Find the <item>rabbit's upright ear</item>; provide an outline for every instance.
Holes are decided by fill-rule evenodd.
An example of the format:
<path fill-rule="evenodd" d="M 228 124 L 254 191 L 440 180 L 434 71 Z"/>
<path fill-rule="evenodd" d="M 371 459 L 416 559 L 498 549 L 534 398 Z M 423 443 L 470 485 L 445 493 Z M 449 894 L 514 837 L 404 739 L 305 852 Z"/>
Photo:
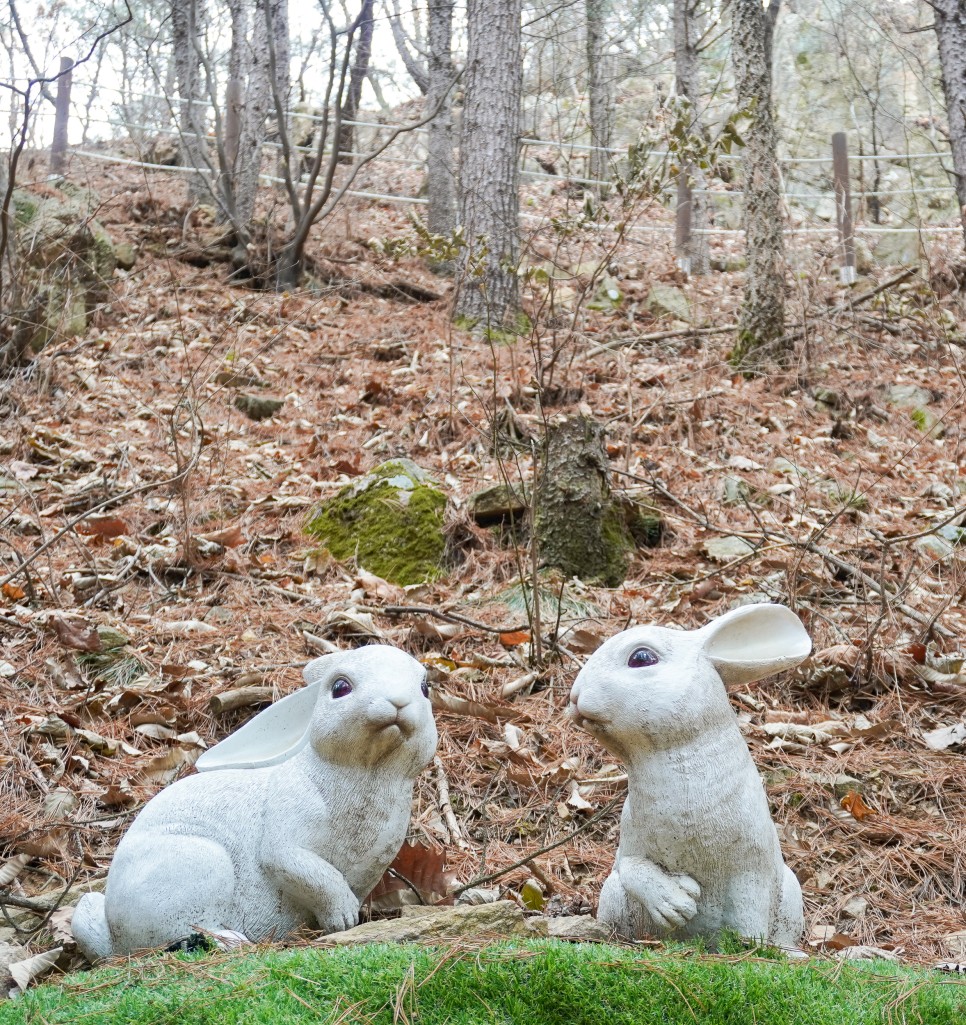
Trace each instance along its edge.
<path fill-rule="evenodd" d="M 194 766 L 200 771 L 259 768 L 277 764 L 290 758 L 305 746 L 308 739 L 308 728 L 319 693 L 322 673 L 318 664 L 323 661 L 324 657 L 308 664 L 303 671 L 307 686 L 271 705 L 222 741 L 201 755 Z"/>
<path fill-rule="evenodd" d="M 704 650 L 726 684 L 747 684 L 795 666 L 805 659 L 811 651 L 811 640 L 798 617 L 787 607 L 774 604 L 756 604 L 736 608 L 696 631 L 702 640 Z"/>

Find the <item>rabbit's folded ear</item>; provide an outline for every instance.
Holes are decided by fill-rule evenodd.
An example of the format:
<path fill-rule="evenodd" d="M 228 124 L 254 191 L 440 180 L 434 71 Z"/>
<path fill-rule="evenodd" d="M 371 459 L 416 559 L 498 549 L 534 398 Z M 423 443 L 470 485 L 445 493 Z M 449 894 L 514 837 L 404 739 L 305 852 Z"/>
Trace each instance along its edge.
<path fill-rule="evenodd" d="M 746 684 L 793 667 L 805 659 L 811 651 L 811 640 L 798 617 L 787 607 L 774 604 L 757 604 L 740 607 L 729 612 L 703 627 L 697 633 L 701 636 L 704 650 L 726 684 Z"/>
<path fill-rule="evenodd" d="M 290 758 L 306 745 L 311 717 L 319 694 L 320 682 L 316 681 L 276 702 L 258 714 L 245 725 L 202 754 L 194 766 L 200 771 L 259 768 L 277 764 Z"/>

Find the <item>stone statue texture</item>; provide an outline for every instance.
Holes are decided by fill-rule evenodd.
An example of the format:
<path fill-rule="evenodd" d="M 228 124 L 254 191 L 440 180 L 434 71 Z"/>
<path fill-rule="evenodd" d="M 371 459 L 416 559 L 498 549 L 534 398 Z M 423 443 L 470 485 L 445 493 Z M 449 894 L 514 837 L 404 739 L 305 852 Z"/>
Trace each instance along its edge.
<path fill-rule="evenodd" d="M 573 719 L 627 765 L 628 783 L 615 866 L 601 891 L 598 918 L 626 937 L 704 937 L 712 941 L 723 930 L 791 949 L 798 946 L 805 928 L 800 883 L 784 863 L 764 787 L 730 706 L 725 684 L 747 684 L 798 664 L 811 652 L 811 642 L 797 615 L 781 605 L 759 604 L 737 608 L 697 630 L 683 631 L 651 626 L 633 627 L 611 638 L 592 654 L 572 685 L 569 712 Z"/>
<path fill-rule="evenodd" d="M 360 905 L 382 876 L 406 838 L 415 778 L 432 759 L 438 740 L 422 664 L 391 646 L 374 645 L 317 658 L 303 670 L 308 686 L 274 704 L 199 759 L 199 773 L 178 781 L 151 799 L 121 840 L 109 872 L 105 893 L 83 896 L 71 924 L 80 951 L 93 960 L 176 943 L 198 930 L 241 932 L 252 941 L 279 939 L 306 925 L 329 933 L 356 925 Z"/>

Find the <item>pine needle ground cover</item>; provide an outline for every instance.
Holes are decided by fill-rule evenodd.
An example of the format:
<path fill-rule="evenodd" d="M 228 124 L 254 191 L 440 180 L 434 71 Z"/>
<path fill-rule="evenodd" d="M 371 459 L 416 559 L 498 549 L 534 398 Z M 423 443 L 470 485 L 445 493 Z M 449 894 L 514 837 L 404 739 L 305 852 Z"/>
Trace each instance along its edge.
<path fill-rule="evenodd" d="M 845 964 L 827 960 L 798 963 L 746 953 L 730 956 L 632 950 L 603 945 L 535 941 L 470 949 L 383 945 L 331 950 L 304 948 L 229 955 L 171 955 L 68 977 L 59 985 L 45 985 L 0 1008 L 0 1025 L 123 1025 L 283 1025 L 306 1022 L 361 1025 L 396 1022 L 459 1025 L 521 1022 L 527 1025 L 617 1025 L 621 1023 L 714 1023 L 720 1025 L 869 1025 L 886 1022 L 942 1025 L 966 1021 L 966 982 L 890 963 Z"/>

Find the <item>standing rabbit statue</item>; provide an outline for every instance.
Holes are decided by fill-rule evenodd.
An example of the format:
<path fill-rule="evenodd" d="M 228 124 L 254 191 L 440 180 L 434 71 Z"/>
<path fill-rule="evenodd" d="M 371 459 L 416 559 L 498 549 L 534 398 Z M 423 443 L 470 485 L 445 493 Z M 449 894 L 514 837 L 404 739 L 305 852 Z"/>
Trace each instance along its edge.
<path fill-rule="evenodd" d="M 572 685 L 569 712 L 573 719 L 627 765 L 628 786 L 615 865 L 601 892 L 598 918 L 624 936 L 702 936 L 713 940 L 722 929 L 784 947 L 798 947 L 805 926 L 799 881 L 784 863 L 764 788 L 728 700 L 725 684 L 747 684 L 796 665 L 809 655 L 812 644 L 798 617 L 784 606 L 762 604 L 739 607 L 697 630 L 683 631 L 651 626 L 633 627 L 607 640 L 588 660 Z"/>
<path fill-rule="evenodd" d="M 438 742 L 423 665 L 394 647 L 375 645 L 316 658 L 304 668 L 306 687 L 269 707 L 198 760 L 199 774 L 179 780 L 151 800 L 121 840 L 108 875 L 105 894 L 85 894 L 76 909 L 71 925 L 80 950 L 91 960 L 172 944 L 200 930 L 240 932 L 252 940 L 280 939 L 305 924 L 332 933 L 355 925 L 361 902 L 383 875 L 405 839 L 415 778 L 432 759 Z"/>

